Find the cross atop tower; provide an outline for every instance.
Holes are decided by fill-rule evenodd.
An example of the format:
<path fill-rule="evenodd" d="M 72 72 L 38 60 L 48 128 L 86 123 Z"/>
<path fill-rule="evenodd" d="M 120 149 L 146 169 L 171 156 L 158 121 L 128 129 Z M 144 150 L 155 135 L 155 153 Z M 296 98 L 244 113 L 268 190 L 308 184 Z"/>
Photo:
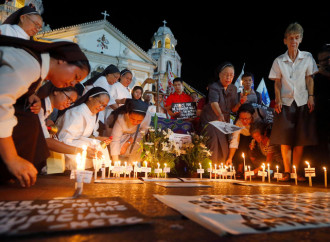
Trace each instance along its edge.
<path fill-rule="evenodd" d="M 110 16 L 107 12 L 106 10 L 100 14 L 104 15 L 104 20 L 106 20 L 107 16 Z"/>
<path fill-rule="evenodd" d="M 163 22 L 164 24 L 164 28 L 166 25 L 167 21 L 165 20 Z"/>

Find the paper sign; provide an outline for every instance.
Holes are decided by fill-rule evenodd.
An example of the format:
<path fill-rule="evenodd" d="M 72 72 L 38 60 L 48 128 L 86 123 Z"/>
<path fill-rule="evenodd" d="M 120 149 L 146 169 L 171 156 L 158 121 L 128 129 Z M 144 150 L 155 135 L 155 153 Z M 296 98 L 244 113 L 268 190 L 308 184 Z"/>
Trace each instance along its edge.
<path fill-rule="evenodd" d="M 170 173 L 170 167 L 165 167 L 164 169 L 164 173 Z"/>
<path fill-rule="evenodd" d="M 197 173 L 204 173 L 204 169 L 197 169 Z"/>
<path fill-rule="evenodd" d="M 150 173 L 151 171 L 151 167 L 141 167 L 141 172 L 145 172 Z"/>
<path fill-rule="evenodd" d="M 212 122 L 208 122 L 218 129 L 223 133 L 226 134 L 230 134 L 241 129 L 242 129 L 242 128 L 232 124 L 224 122 L 218 121 L 210 121 Z"/>
<path fill-rule="evenodd" d="M 156 169 L 153 171 L 157 174 L 158 173 L 162 173 L 162 169 Z"/>
<path fill-rule="evenodd" d="M 147 218 L 141 214 L 129 204 L 125 202 L 119 197 L 111 198 L 85 198 L 61 200 L 45 200 L 23 201 L 0 201 L 1 212 L 0 213 L 0 235 L 11 236 L 24 235 L 38 233 L 58 233 L 62 231 L 70 231 L 94 229 L 104 227 L 125 226 L 145 223 L 149 222 Z"/>
<path fill-rule="evenodd" d="M 295 173 L 290 173 L 290 178 L 293 179 L 297 178 L 297 174 Z"/>
<path fill-rule="evenodd" d="M 315 168 L 305 168 L 305 177 L 315 177 L 316 176 L 315 173 Z"/>
<path fill-rule="evenodd" d="M 134 168 L 134 172 L 141 172 L 141 167 L 139 167 L 135 166 Z"/>
<path fill-rule="evenodd" d="M 212 172 L 212 168 L 208 168 L 207 171 L 208 172 L 210 172 L 208 173 Z"/>
<path fill-rule="evenodd" d="M 245 173 L 246 177 L 253 176 L 254 176 L 254 171 L 246 171 Z"/>
<path fill-rule="evenodd" d="M 94 171 L 82 170 L 84 171 L 78 170 L 79 171 L 75 170 L 71 170 L 70 179 L 77 179 L 77 182 L 90 183 L 92 178 L 93 172 Z"/>
<path fill-rule="evenodd" d="M 265 171 L 266 172 L 260 171 L 258 171 L 258 176 L 262 176 L 267 177 L 268 173 Z"/>
<path fill-rule="evenodd" d="M 182 103 L 172 103 L 172 104 L 171 108 L 173 113 L 180 112 L 180 114 L 177 119 L 182 119 L 195 118 L 196 116 L 196 111 L 197 107 L 196 102 L 186 102 Z"/>
<path fill-rule="evenodd" d="M 282 179 L 281 178 L 283 177 L 283 173 L 274 173 L 274 178 Z M 291 174 L 292 174 L 292 173 L 291 172 Z"/>

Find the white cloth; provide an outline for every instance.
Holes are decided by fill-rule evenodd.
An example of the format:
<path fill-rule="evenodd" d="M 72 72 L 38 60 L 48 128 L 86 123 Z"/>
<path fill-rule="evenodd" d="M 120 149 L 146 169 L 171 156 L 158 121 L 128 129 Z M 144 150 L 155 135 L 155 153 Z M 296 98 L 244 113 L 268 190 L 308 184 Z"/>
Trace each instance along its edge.
<path fill-rule="evenodd" d="M 132 97 L 130 91 L 128 87 L 126 87 L 119 82 L 116 82 L 116 83 L 112 85 L 110 92 L 110 101 L 111 99 L 115 102 L 111 103 L 114 104 L 116 103 L 115 100 L 120 99 L 127 98 L 131 99 Z M 109 105 L 105 110 L 105 120 L 108 118 L 113 110 Z M 121 104 L 118 106 L 122 106 L 124 104 Z"/>
<path fill-rule="evenodd" d="M 85 145 L 92 147 L 95 145 L 92 138 L 88 138 L 93 134 L 96 138 L 98 136 L 98 132 L 96 131 L 98 128 L 98 122 L 97 115 L 92 113 L 86 104 L 82 104 L 68 110 L 57 120 L 56 124 L 59 130 L 58 133 L 58 140 L 66 144 L 77 147 L 81 147 Z M 65 154 L 66 162 L 66 169 L 73 170 L 71 169 L 76 169 L 76 155 Z M 101 151 L 105 157 L 106 161 L 109 161 L 109 154 L 107 148 Z M 93 168 L 93 163 L 91 159 L 87 159 L 85 168 Z"/>
<path fill-rule="evenodd" d="M 296 100 L 297 106 L 301 106 L 306 104 L 308 100 L 308 91 L 306 85 L 306 76 L 310 76 L 316 73 L 318 70 L 316 63 L 311 53 L 303 51 L 299 51 L 294 63 L 290 58 L 287 52 L 276 58 L 273 63 L 271 70 L 270 69 L 269 79 L 275 80 L 276 79 L 280 79 L 282 84 L 281 93 L 281 97 L 283 105 L 291 106 L 292 102 Z"/>
<path fill-rule="evenodd" d="M 17 25 L 4 24 L 0 26 L 1 35 L 4 35 L 13 37 L 20 38 L 28 40 L 30 39 L 30 37 L 21 27 Z"/>
<path fill-rule="evenodd" d="M 238 130 L 233 133 L 232 133 L 230 141 L 229 148 L 238 148 L 240 139 L 240 135 L 249 136 L 251 135 L 249 129 L 250 131 L 250 125 L 246 126 L 243 125 L 240 119 L 238 119 L 235 125 L 242 128 L 243 129 Z"/>
<path fill-rule="evenodd" d="M 117 119 L 115 123 L 111 134 L 113 138 L 111 143 L 110 144 L 111 155 L 119 155 L 122 146 L 131 136 L 134 140 L 134 138 L 137 128 L 137 126 L 135 126 L 129 127 L 126 122 L 125 119 L 124 114 L 120 114 Z M 146 131 L 149 127 L 151 119 L 151 115 L 148 111 L 147 113 L 140 125 L 140 129 L 139 131 Z M 142 137 L 141 133 L 139 132 L 138 133 L 137 138 L 134 147 L 136 151 L 139 147 L 139 142 Z M 132 151 L 131 156 L 136 155 L 137 152 Z M 126 154 L 128 154 L 130 147 L 129 147 Z"/>
<path fill-rule="evenodd" d="M 0 95 L 0 138 L 8 137 L 12 135 L 13 127 L 17 124 L 17 120 L 14 114 L 14 104 L 18 98 L 27 92 L 30 85 L 41 77 L 44 80 L 48 73 L 50 60 L 49 54 L 47 53 L 41 55 L 42 63 L 41 69 L 39 62 L 32 56 L 22 49 L 11 47 L 0 47 L 0 52 L 2 52 L 2 57 L 0 65 L 0 78 L 1 82 Z"/>
<path fill-rule="evenodd" d="M 101 87 L 105 89 L 109 94 L 110 95 L 110 99 L 108 103 L 108 106 L 116 103 L 114 98 L 111 95 L 111 93 L 112 85 L 109 84 L 105 76 L 101 76 L 91 85 L 86 86 L 84 90 L 83 95 L 88 91 L 94 87 Z M 99 112 L 99 120 L 103 123 L 105 123 L 105 110 Z"/>
<path fill-rule="evenodd" d="M 45 138 L 50 138 L 50 137 L 46 124 L 45 120 L 46 120 L 53 111 L 53 110 L 49 96 L 48 95 L 45 99 L 45 111 L 42 107 L 41 109 L 39 113 L 38 112 L 39 119 L 41 123 L 41 125 Z"/>

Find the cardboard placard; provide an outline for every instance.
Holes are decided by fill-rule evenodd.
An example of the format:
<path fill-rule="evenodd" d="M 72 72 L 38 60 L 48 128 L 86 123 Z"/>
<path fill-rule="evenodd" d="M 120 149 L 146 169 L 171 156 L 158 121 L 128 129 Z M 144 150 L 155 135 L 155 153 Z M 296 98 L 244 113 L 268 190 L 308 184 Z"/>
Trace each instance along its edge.
<path fill-rule="evenodd" d="M 51 200 L 17 201 L 0 201 L 0 235 L 4 236 L 23 235 L 35 233 L 47 233 L 63 231 L 77 230 L 94 229 L 98 227 L 103 227 L 124 226 L 144 223 L 148 220 L 129 204 L 125 202 L 119 197 L 101 198 L 79 199 Z"/>
<path fill-rule="evenodd" d="M 282 179 L 281 178 L 283 177 L 283 173 L 274 173 L 274 178 Z"/>
<path fill-rule="evenodd" d="M 93 172 L 94 171 L 82 170 L 71 170 L 70 179 L 75 179 L 78 181 L 76 182 L 90 183 L 92 178 Z"/>
<path fill-rule="evenodd" d="M 263 171 L 265 172 L 261 171 L 258 171 L 258 176 L 262 176 L 267 177 L 268 173 L 269 172 Z"/>
<path fill-rule="evenodd" d="M 315 168 L 305 168 L 305 177 L 315 177 L 316 176 L 315 173 Z"/>
<path fill-rule="evenodd" d="M 164 173 L 170 173 L 170 167 L 165 167 L 163 170 Z"/>
<path fill-rule="evenodd" d="M 180 116 L 176 119 L 185 119 L 194 118 L 196 117 L 196 113 L 197 107 L 196 102 L 186 102 L 182 103 L 172 103 L 172 104 L 171 108 L 173 113 L 180 112 Z"/>
<path fill-rule="evenodd" d="M 157 174 L 158 173 L 162 173 L 162 169 L 156 169 L 153 171 Z"/>
<path fill-rule="evenodd" d="M 204 169 L 197 169 L 197 173 L 204 173 Z"/>

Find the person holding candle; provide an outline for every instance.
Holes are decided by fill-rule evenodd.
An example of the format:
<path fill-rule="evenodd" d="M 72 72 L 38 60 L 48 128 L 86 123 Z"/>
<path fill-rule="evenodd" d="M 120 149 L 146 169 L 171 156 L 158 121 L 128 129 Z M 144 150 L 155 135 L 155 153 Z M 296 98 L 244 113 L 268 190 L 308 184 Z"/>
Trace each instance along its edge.
<path fill-rule="evenodd" d="M 289 181 L 292 164 L 299 170 L 302 157 L 305 146 L 316 145 L 317 143 L 315 126 L 314 107 L 314 83 L 313 76 L 318 70 L 316 63 L 311 53 L 304 51 L 298 49 L 303 37 L 303 29 L 301 25 L 297 23 L 292 23 L 286 29 L 284 35 L 284 43 L 287 47 L 287 52 L 277 57 L 274 61 L 268 78 L 275 81 L 275 112 L 274 122 L 270 139 L 271 144 L 276 144 L 281 145 L 281 150 L 285 172 L 281 181 Z M 304 177 L 298 174 L 298 181 L 306 181 Z"/>
<path fill-rule="evenodd" d="M 242 160 L 240 157 L 242 153 L 248 154 L 249 150 L 249 145 L 252 139 L 250 132 L 250 126 L 254 120 L 253 115 L 255 111 L 252 105 L 248 103 L 244 103 L 239 109 L 237 113 L 238 113 L 238 119 L 235 123 L 235 125 L 242 128 L 242 129 L 235 131 L 231 136 L 229 147 L 229 151 L 228 158 L 225 164 L 229 165 L 233 163 L 233 160 L 238 161 Z M 238 176 L 236 177 L 240 177 L 240 175 L 243 171 L 243 164 L 236 164 Z M 246 164 L 250 162 L 250 157 L 246 155 Z"/>
<path fill-rule="evenodd" d="M 234 70 L 234 66 L 229 62 L 224 62 L 217 67 L 216 73 L 216 77 L 217 81 L 213 83 L 208 86 L 208 102 L 203 108 L 200 119 L 202 127 L 205 127 L 205 132 L 209 139 L 207 143 L 207 147 L 211 150 L 212 154 L 211 159 L 214 162 L 224 162 L 227 158 L 229 151 L 228 136 L 224 134 L 212 125 L 207 125 L 211 121 L 220 121 L 230 123 L 230 112 L 237 112 L 242 103 L 237 101 L 237 89 L 235 85 L 231 84 L 235 74 Z"/>
<path fill-rule="evenodd" d="M 49 153 L 45 139 L 42 132 L 40 123 L 37 113 L 39 113 L 41 106 L 40 98 L 34 95 L 43 80 L 48 80 L 55 86 L 60 88 L 75 85 L 86 77 L 90 70 L 90 65 L 86 57 L 77 44 L 71 42 L 63 41 L 51 43 L 44 43 L 0 35 L 0 50 L 2 54 L 0 69 L 0 78 L 2 81 L 2 86 L 0 92 L 0 161 L 0 183 L 16 177 L 24 187 L 28 187 L 34 184 L 36 180 L 38 172 L 44 165 Z"/>
<path fill-rule="evenodd" d="M 78 147 L 82 147 L 82 145 L 86 145 L 90 147 L 94 146 L 93 142 L 96 138 L 99 142 L 103 141 L 109 144 L 112 140 L 107 137 L 99 136 L 97 131 L 98 127 L 98 113 L 105 109 L 109 101 L 109 95 L 107 91 L 100 87 L 94 87 L 87 92 L 87 93 L 77 100 L 75 104 L 68 109 L 59 117 L 55 124 L 59 127 L 58 137 L 59 141 L 63 142 L 68 145 Z M 70 154 L 65 154 L 66 162 L 66 169 L 72 170 L 76 168 L 75 156 Z M 106 162 L 110 159 L 109 156 L 108 149 L 106 148 L 99 147 L 100 152 L 105 156 Z M 92 168 L 93 164 L 91 159 L 86 160 L 86 168 Z"/>
<path fill-rule="evenodd" d="M 280 145 L 270 145 L 270 140 L 269 138 L 271 130 L 271 125 L 262 120 L 255 120 L 250 126 L 250 133 L 253 139 L 250 142 L 248 155 L 252 164 L 253 164 L 252 168 L 256 175 L 259 170 L 261 170 L 261 166 L 262 162 L 274 163 L 282 165 L 283 162 L 281 154 Z"/>
<path fill-rule="evenodd" d="M 33 39 L 33 36 L 37 34 L 42 28 L 43 20 L 39 12 L 34 8 L 30 6 L 24 6 L 13 13 L 6 19 L 0 27 L 0 34 L 13 37 L 20 38 L 28 40 Z"/>
<path fill-rule="evenodd" d="M 239 92 L 238 95 L 239 100 L 242 99 L 246 99 L 246 103 L 254 103 L 261 104 L 261 94 L 258 92 L 253 90 L 252 86 L 254 77 L 253 78 L 253 74 L 249 72 L 245 72 L 242 76 L 242 82 L 243 88 L 242 92 Z"/>
<path fill-rule="evenodd" d="M 113 112 L 114 118 L 111 125 L 112 131 L 111 136 L 112 134 L 113 139 L 110 145 L 110 148 L 112 160 L 119 160 L 119 156 L 123 156 L 130 161 L 138 160 L 140 156 L 139 148 L 138 144 L 142 136 L 140 131 L 146 131 L 149 127 L 151 119 L 151 115 L 147 112 L 148 106 L 146 103 L 140 100 L 132 99 L 122 106 Z"/>

